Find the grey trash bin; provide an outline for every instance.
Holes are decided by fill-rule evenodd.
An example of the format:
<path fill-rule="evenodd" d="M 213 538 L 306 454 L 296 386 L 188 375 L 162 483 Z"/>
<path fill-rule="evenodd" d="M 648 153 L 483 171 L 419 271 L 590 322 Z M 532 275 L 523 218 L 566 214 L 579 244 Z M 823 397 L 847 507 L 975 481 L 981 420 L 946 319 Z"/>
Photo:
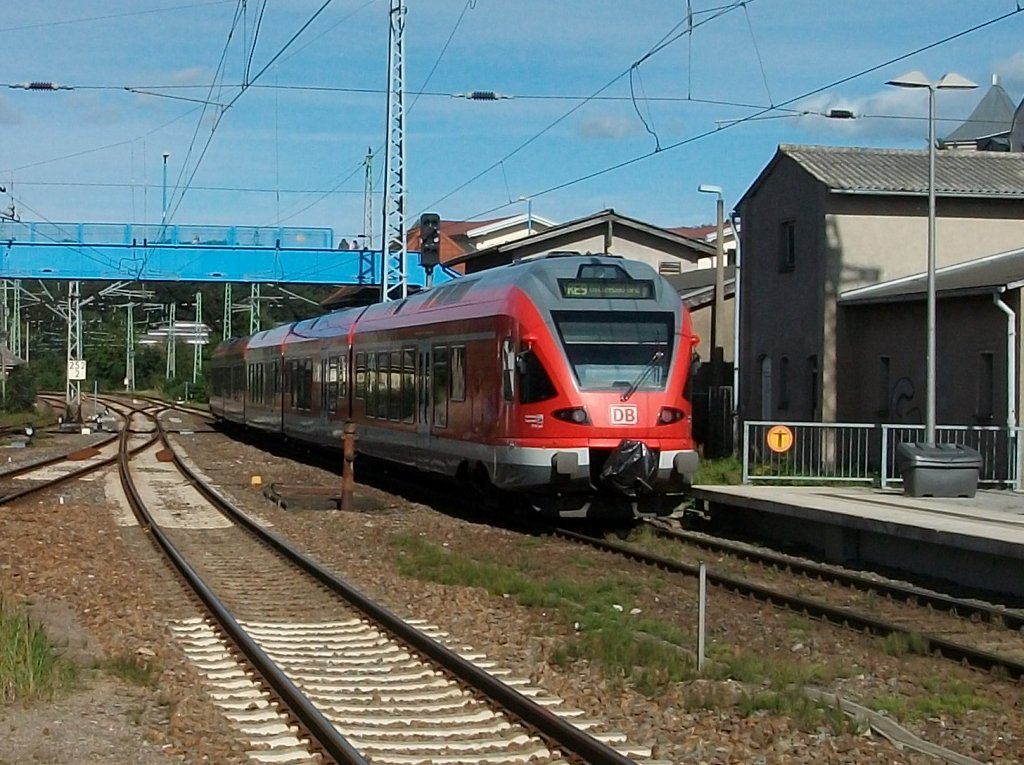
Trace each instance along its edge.
<path fill-rule="evenodd" d="M 959 444 L 898 443 L 894 460 L 904 482 L 904 494 L 916 497 L 926 496 L 939 497 L 975 497 L 983 457 L 976 449 Z"/>

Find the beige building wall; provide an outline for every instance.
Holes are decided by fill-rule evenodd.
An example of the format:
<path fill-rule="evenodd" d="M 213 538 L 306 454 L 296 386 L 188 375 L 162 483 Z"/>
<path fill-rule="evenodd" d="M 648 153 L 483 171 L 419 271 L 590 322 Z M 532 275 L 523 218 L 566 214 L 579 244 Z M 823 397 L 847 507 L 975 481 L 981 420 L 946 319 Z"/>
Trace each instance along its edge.
<path fill-rule="evenodd" d="M 825 217 L 829 249 L 842 252 L 844 267 L 843 290 L 921 273 L 927 269 L 927 214 L 923 215 L 830 214 Z M 1024 220 L 995 220 L 958 216 L 936 218 L 936 263 L 939 268 L 1018 248 L 1024 243 Z"/>

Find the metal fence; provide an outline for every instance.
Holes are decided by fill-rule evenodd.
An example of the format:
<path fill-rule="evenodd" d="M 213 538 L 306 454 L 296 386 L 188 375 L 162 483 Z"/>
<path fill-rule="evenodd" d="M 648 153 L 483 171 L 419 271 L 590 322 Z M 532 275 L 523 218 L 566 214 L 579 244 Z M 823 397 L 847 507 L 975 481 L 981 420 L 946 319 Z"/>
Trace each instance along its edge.
<path fill-rule="evenodd" d="M 888 487 L 903 484 L 895 462 L 896 446 L 903 442 L 922 442 L 924 425 L 897 425 L 885 424 L 749 421 L 744 423 L 742 462 L 742 483 L 858 483 Z M 979 476 L 979 485 L 1020 489 L 1019 443 L 1022 429 L 990 426 L 945 426 L 936 426 L 936 442 L 962 444 L 975 449 L 982 455 L 983 464 Z"/>
<path fill-rule="evenodd" d="M 332 228 L 262 227 L 238 226 L 78 223 L 5 221 L 0 224 L 0 240 L 45 244 L 143 245 L 148 244 L 201 245 L 205 246 L 332 249 L 334 245 Z"/>

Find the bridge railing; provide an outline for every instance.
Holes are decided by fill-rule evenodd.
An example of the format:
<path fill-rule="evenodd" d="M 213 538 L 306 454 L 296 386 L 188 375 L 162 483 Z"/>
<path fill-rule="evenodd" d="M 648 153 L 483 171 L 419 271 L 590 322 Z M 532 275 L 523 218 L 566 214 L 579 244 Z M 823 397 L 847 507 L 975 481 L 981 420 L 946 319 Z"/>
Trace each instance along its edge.
<path fill-rule="evenodd" d="M 0 242 L 12 241 L 37 244 L 151 245 L 155 244 L 242 247 L 332 249 L 334 245 L 333 229 L 321 228 L 184 225 L 32 222 L 17 221 L 4 221 L 0 226 Z"/>

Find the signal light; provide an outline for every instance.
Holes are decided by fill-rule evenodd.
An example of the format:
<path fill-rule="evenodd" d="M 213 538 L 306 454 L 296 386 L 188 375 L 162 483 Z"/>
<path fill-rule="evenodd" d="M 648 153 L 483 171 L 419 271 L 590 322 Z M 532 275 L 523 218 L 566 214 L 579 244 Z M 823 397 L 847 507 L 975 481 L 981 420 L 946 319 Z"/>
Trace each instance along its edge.
<path fill-rule="evenodd" d="M 585 408 L 581 407 L 570 408 L 557 410 L 552 413 L 555 418 L 562 421 L 575 424 L 590 425 L 590 420 Z"/>
<path fill-rule="evenodd" d="M 423 213 L 420 218 L 420 236 L 421 240 L 420 251 L 421 266 L 430 269 L 440 263 L 440 216 L 435 213 Z"/>

